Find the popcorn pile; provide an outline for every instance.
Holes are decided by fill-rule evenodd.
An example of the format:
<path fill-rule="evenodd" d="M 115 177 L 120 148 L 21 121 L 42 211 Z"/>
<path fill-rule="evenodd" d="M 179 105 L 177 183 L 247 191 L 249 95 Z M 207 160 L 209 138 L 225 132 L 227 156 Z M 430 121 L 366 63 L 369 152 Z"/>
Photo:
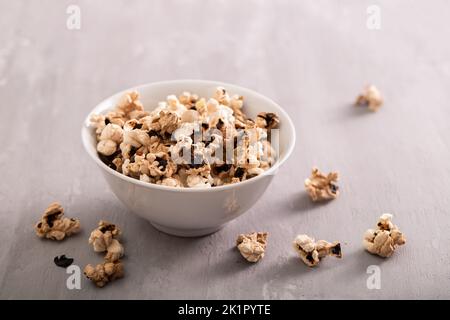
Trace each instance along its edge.
<path fill-rule="evenodd" d="M 97 140 L 97 150 L 100 158 L 105 164 L 123 174 L 142 181 L 173 187 L 184 187 L 199 188 L 219 186 L 246 180 L 256 176 L 269 169 L 276 160 L 275 152 L 270 143 L 270 130 L 278 128 L 279 120 L 277 114 L 262 112 L 253 120 L 247 117 L 243 111 L 244 101 L 242 96 L 234 95 L 230 96 L 224 88 L 218 86 L 212 98 L 206 100 L 188 92 L 183 92 L 180 96 L 170 95 L 151 112 L 145 111 L 136 91 L 126 93 L 121 99 L 114 110 L 104 115 L 96 114 L 91 117 L 91 122 L 95 129 Z"/>
<path fill-rule="evenodd" d="M 383 103 L 383 99 L 381 93 L 378 89 L 378 88 L 373 85 L 367 85 L 363 90 L 360 95 L 358 95 L 357 99 L 356 97 L 355 106 L 367 106 L 370 111 L 375 112 L 379 110 Z"/>
<path fill-rule="evenodd" d="M 106 252 L 103 263 L 98 264 L 95 266 L 88 264 L 84 269 L 84 274 L 99 287 L 103 287 L 109 282 L 124 276 L 124 267 L 120 259 L 124 254 L 124 249 L 121 243 L 117 240 L 122 231 L 117 226 L 111 223 L 101 220 L 97 228 L 90 233 L 89 242 L 93 247 L 95 252 Z"/>

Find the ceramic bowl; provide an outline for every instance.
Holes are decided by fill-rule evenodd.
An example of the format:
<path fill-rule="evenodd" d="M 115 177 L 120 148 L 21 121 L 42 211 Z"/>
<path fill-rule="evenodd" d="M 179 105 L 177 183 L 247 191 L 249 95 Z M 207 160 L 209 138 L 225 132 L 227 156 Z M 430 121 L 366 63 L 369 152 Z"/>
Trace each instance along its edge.
<path fill-rule="evenodd" d="M 190 237 L 210 234 L 220 229 L 227 223 L 243 214 L 256 203 L 268 187 L 279 168 L 291 154 L 295 144 L 295 128 L 287 113 L 277 104 L 268 98 L 254 91 L 238 86 L 220 82 L 196 80 L 177 80 L 146 84 L 125 90 L 113 95 L 97 105 L 86 118 L 82 127 L 82 142 L 87 152 L 102 173 L 112 191 L 121 202 L 135 214 L 147 220 L 158 230 L 173 235 Z M 225 87 L 230 94 L 238 94 L 244 96 L 245 113 L 253 119 L 259 112 L 273 112 L 279 115 L 280 122 L 279 135 L 279 154 L 277 162 L 263 174 L 242 182 L 223 186 L 208 188 L 175 188 L 143 182 L 124 175 L 110 168 L 101 161 L 96 150 L 96 140 L 94 130 L 89 124 L 89 119 L 92 113 L 104 113 L 114 108 L 119 99 L 126 91 L 135 90 L 139 91 L 141 101 L 147 110 L 157 106 L 158 101 L 164 101 L 169 94 L 179 94 L 184 91 L 196 93 L 201 97 L 211 97 L 217 85 Z"/>

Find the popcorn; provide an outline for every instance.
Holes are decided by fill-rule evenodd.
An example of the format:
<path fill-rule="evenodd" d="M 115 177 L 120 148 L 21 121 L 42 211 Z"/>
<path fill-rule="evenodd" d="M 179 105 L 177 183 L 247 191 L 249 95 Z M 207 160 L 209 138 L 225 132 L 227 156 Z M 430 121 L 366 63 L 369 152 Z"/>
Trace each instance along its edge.
<path fill-rule="evenodd" d="M 39 222 L 35 226 L 35 231 L 37 235 L 42 238 L 47 238 L 53 240 L 62 240 L 66 237 L 79 232 L 80 230 L 80 222 L 78 219 L 68 218 L 64 217 L 64 210 L 60 204 L 56 202 L 49 205 Z"/>
<path fill-rule="evenodd" d="M 122 128 L 119 126 L 115 124 L 110 123 L 104 127 L 99 138 L 101 140 L 110 140 L 118 144 L 122 143 L 123 132 Z"/>
<path fill-rule="evenodd" d="M 106 119 L 104 115 L 99 115 L 95 114 L 90 117 L 90 121 L 92 125 L 96 128 L 96 133 L 97 135 L 101 134 L 101 133 L 103 129 L 106 125 L 105 121 Z"/>
<path fill-rule="evenodd" d="M 279 127 L 279 119 L 276 114 L 263 112 L 258 115 L 255 120 L 249 119 L 244 112 L 244 97 L 237 95 L 229 95 L 225 88 L 217 87 L 211 98 L 207 98 L 185 91 L 178 96 L 170 95 L 151 112 L 145 111 L 136 91 L 129 92 L 120 98 L 114 110 L 108 112 L 104 115 L 92 115 L 90 119 L 96 133 L 99 158 L 111 168 L 123 174 L 144 182 L 173 187 L 208 188 L 243 181 L 262 174 L 276 162 L 276 154 L 270 143 L 270 130 Z M 222 170 L 225 163 L 227 170 Z"/>
<path fill-rule="evenodd" d="M 247 261 L 252 262 L 257 262 L 264 257 L 265 251 L 267 244 L 267 240 L 268 232 L 254 232 L 249 234 L 243 234 L 239 235 L 236 241 L 237 247 L 241 254 Z"/>
<path fill-rule="evenodd" d="M 98 287 L 102 287 L 111 281 L 123 277 L 124 273 L 124 268 L 122 263 L 120 260 L 124 253 L 124 249 L 118 240 L 121 233 L 120 229 L 114 224 L 101 220 L 99 223 L 97 228 L 91 232 L 89 239 L 89 243 L 92 244 L 95 252 L 106 252 L 103 263 L 96 265 L 95 267 L 89 264 L 84 268 L 84 273 L 86 277 L 95 283 Z"/>
<path fill-rule="evenodd" d="M 109 156 L 115 153 L 117 148 L 117 144 L 114 141 L 110 140 L 100 140 L 97 145 L 97 150 L 100 154 L 104 155 Z"/>
<path fill-rule="evenodd" d="M 110 262 L 114 262 L 119 260 L 124 254 L 124 249 L 123 247 L 118 240 L 114 239 L 113 238 L 110 244 L 106 249 L 107 253 L 105 257 L 105 260 Z"/>
<path fill-rule="evenodd" d="M 278 116 L 274 113 L 269 113 L 263 112 L 258 114 L 255 123 L 257 127 L 263 128 L 267 129 L 278 128 L 279 124 L 279 120 Z"/>
<path fill-rule="evenodd" d="M 376 229 L 369 229 L 365 232 L 363 241 L 365 249 L 370 253 L 378 255 L 382 257 L 390 257 L 394 252 L 399 245 L 403 245 L 406 243 L 406 239 L 398 227 L 391 222 L 393 215 L 386 213 L 381 215 Z"/>
<path fill-rule="evenodd" d="M 228 106 L 230 103 L 230 98 L 225 88 L 223 87 L 217 87 L 215 92 L 214 95 L 214 99 L 221 103 L 222 104 Z"/>
<path fill-rule="evenodd" d="M 120 235 L 121 231 L 117 226 L 108 222 L 101 220 L 97 228 L 91 232 L 89 239 L 89 244 L 92 244 L 95 252 L 107 252 L 105 260 L 112 262 L 119 260 L 123 256 L 124 252 L 124 248 L 117 239 Z"/>
<path fill-rule="evenodd" d="M 106 261 L 93 267 L 90 263 L 84 269 L 84 273 L 88 279 L 94 282 L 96 286 L 101 287 L 105 286 L 109 282 L 124 276 L 124 268 L 122 262 L 118 261 L 114 262 L 108 262 Z"/>
<path fill-rule="evenodd" d="M 379 90 L 373 85 L 368 85 L 370 86 L 365 87 L 363 91 L 357 98 L 355 102 L 356 107 L 357 106 L 367 106 L 371 111 L 376 112 L 381 107 L 383 103 L 383 99 Z"/>
<path fill-rule="evenodd" d="M 179 119 L 176 113 L 163 111 L 160 116 L 159 123 L 161 127 L 161 134 L 168 133 L 170 134 L 177 129 L 178 125 Z M 186 111 L 182 113 L 186 113 Z"/>
<path fill-rule="evenodd" d="M 341 246 L 339 242 L 330 243 L 324 240 L 320 240 L 316 242 L 314 239 L 305 234 L 301 234 L 294 239 L 293 246 L 298 253 L 301 259 L 304 263 L 310 267 L 314 267 L 318 265 L 323 258 L 329 255 L 334 256 L 338 258 L 342 258 Z"/>
<path fill-rule="evenodd" d="M 154 177 L 161 177 L 159 176 L 170 177 L 176 170 L 177 166 L 168 155 L 167 153 L 161 152 L 156 153 L 148 153 L 146 157 L 148 164 L 148 170 L 150 175 Z M 142 168 L 145 169 L 147 168 Z"/>
<path fill-rule="evenodd" d="M 312 171 L 311 177 L 305 180 L 305 187 L 310 197 L 313 201 L 328 200 L 337 198 L 339 195 L 339 188 L 336 184 L 339 176 L 337 172 L 332 172 L 326 175 L 320 172 L 318 168 L 313 168 Z"/>
<path fill-rule="evenodd" d="M 96 132 L 100 133 L 98 137 L 97 151 L 102 155 L 106 156 L 110 156 L 114 154 L 117 150 L 117 146 L 122 142 L 123 136 L 123 130 L 120 126 L 116 124 L 110 123 L 104 126 L 99 121 L 100 117 L 96 116 L 92 116 L 91 120 L 93 119 L 97 126 Z M 106 123 L 105 119 L 102 120 Z"/>
<path fill-rule="evenodd" d="M 171 187 L 181 187 L 183 186 L 180 180 L 175 178 L 176 177 L 169 177 L 171 178 L 166 178 L 160 181 L 158 181 L 158 185 L 159 184 Z"/>
<path fill-rule="evenodd" d="M 129 116 L 129 114 L 134 111 L 144 111 L 144 109 L 142 104 L 138 99 L 140 94 L 136 91 L 132 91 L 123 95 L 119 101 L 119 102 L 117 106 L 116 111 L 120 112 L 124 114 L 124 117 L 132 119 Z"/>

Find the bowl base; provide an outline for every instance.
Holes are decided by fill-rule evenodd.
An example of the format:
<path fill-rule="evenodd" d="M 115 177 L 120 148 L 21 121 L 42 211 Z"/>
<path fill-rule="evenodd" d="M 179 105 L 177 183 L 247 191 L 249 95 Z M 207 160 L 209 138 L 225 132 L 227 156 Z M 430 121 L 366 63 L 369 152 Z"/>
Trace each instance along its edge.
<path fill-rule="evenodd" d="M 216 227 L 197 229 L 181 229 L 168 227 L 164 226 L 151 222 L 151 225 L 158 230 L 164 233 L 175 236 L 182 237 L 197 237 L 206 236 L 214 233 L 218 231 L 223 228 L 224 225 L 223 225 Z"/>

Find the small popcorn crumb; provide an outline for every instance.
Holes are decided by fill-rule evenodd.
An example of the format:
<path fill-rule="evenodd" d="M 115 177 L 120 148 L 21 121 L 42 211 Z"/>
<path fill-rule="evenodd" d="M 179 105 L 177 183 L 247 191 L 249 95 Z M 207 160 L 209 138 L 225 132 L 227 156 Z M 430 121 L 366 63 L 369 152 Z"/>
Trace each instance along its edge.
<path fill-rule="evenodd" d="M 121 233 L 120 229 L 115 225 L 106 221 L 101 220 L 98 225 L 98 228 L 92 231 L 89 239 L 89 243 L 92 244 L 95 252 L 107 252 L 105 260 L 110 262 L 114 262 L 118 260 L 123 256 L 124 252 L 124 248 L 117 239 Z"/>
<path fill-rule="evenodd" d="M 383 99 L 379 90 L 373 85 L 370 85 L 365 87 L 363 91 L 357 98 L 355 102 L 356 107 L 357 106 L 367 106 L 371 111 L 376 112 L 381 107 L 383 103 Z"/>
<path fill-rule="evenodd" d="M 264 257 L 265 251 L 267 244 L 267 240 L 268 232 L 254 232 L 249 234 L 240 234 L 237 239 L 236 242 L 237 247 L 241 254 L 247 261 L 252 262 L 257 262 Z"/>
<path fill-rule="evenodd" d="M 301 234 L 294 239 L 293 246 L 298 253 L 301 259 L 304 263 L 310 267 L 314 267 L 318 265 L 321 260 L 325 257 L 329 255 L 334 256 L 338 258 L 342 258 L 341 246 L 339 242 L 330 243 L 324 240 L 320 240 L 316 242 L 314 239 L 305 234 Z"/>
<path fill-rule="evenodd" d="M 35 226 L 35 231 L 38 236 L 42 238 L 47 238 L 53 240 L 62 240 L 66 237 L 76 233 L 80 231 L 80 222 L 78 219 L 68 218 L 64 217 L 64 209 L 59 203 L 55 202 L 50 204 L 48 208 L 45 211 L 41 219 Z"/>
<path fill-rule="evenodd" d="M 337 198 L 339 195 L 339 188 L 336 183 L 340 175 L 336 172 L 332 172 L 326 175 L 320 172 L 318 168 L 313 168 L 312 171 L 311 177 L 306 179 L 304 184 L 307 191 L 310 197 L 313 201 L 328 200 Z"/>
<path fill-rule="evenodd" d="M 363 241 L 365 249 L 369 252 L 386 258 L 391 256 L 399 245 L 403 245 L 407 242 L 403 234 L 398 228 L 398 227 L 391 222 L 392 218 L 392 214 L 385 213 L 380 216 L 376 229 L 369 229 L 365 232 Z"/>
<path fill-rule="evenodd" d="M 60 256 L 56 256 L 54 259 L 54 263 L 58 266 L 64 268 L 66 268 L 72 264 L 74 260 L 73 258 L 69 258 L 65 256 L 67 255 L 62 255 Z"/>
<path fill-rule="evenodd" d="M 96 286 L 100 287 L 104 287 L 107 283 L 112 281 L 116 279 L 122 278 L 124 275 L 124 270 L 123 265 L 121 261 L 112 262 L 104 261 L 106 262 L 96 265 L 95 267 L 89 264 L 84 268 L 84 273 L 88 279 L 95 283 Z"/>

